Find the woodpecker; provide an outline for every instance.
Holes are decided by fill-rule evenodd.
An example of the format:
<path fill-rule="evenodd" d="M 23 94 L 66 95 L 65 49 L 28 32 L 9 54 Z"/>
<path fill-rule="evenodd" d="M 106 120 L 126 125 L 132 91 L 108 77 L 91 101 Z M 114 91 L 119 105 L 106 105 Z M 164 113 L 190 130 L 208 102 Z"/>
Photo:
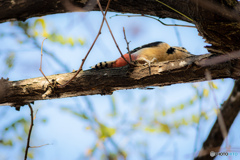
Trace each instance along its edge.
<path fill-rule="evenodd" d="M 170 46 L 166 43 L 165 42 L 157 41 L 158 42 L 153 42 L 134 49 L 135 50 L 130 51 L 130 54 L 132 61 L 136 61 L 142 64 L 147 63 L 150 67 L 150 63 L 153 62 L 169 61 L 170 60 L 181 59 L 192 56 L 193 55 L 184 48 L 185 47 Z M 122 67 L 128 64 L 122 57 L 121 57 L 114 61 L 101 62 L 90 68 L 93 68 L 98 69 L 109 68 L 113 68 Z M 130 60 L 129 53 L 127 53 L 123 55 L 126 60 L 130 62 Z"/>

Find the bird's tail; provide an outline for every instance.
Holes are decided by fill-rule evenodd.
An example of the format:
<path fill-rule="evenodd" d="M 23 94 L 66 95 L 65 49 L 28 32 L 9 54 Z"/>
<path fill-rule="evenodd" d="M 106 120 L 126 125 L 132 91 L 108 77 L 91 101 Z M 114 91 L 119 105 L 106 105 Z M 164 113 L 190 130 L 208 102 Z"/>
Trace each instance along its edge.
<path fill-rule="evenodd" d="M 103 61 L 105 62 L 101 62 L 91 67 L 91 68 L 96 69 L 110 68 L 114 68 L 115 66 L 116 61 Z"/>

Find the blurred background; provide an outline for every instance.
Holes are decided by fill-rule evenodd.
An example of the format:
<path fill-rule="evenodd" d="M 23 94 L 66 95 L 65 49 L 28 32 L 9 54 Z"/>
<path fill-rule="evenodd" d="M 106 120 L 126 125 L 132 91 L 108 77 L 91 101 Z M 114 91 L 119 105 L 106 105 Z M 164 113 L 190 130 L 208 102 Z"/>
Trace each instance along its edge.
<path fill-rule="evenodd" d="M 28 159 L 41 160 L 75 160 L 88 159 L 95 160 L 104 159 L 153 160 L 159 159 L 170 160 L 191 160 L 201 149 L 203 143 L 207 137 L 217 117 L 215 108 L 223 103 L 228 97 L 234 84 L 233 79 L 223 79 L 210 82 L 180 84 L 163 87 L 155 87 L 151 90 L 138 89 L 115 91 L 112 95 L 102 96 L 98 95 L 40 101 L 36 101 L 33 106 L 35 117 L 33 131 L 31 138 L 30 145 L 36 147 L 29 149 Z M 25 22 L 8 22 L 0 24 L 0 36 L 1 40 L 0 47 L 0 76 L 14 81 L 43 76 L 39 71 L 41 44 L 44 38 L 48 37 L 43 46 L 43 70 L 46 75 L 65 73 L 78 69 L 84 57 L 96 36 L 102 20 L 101 12 L 92 12 L 90 13 L 72 13 L 58 14 L 29 19 Z M 123 54 L 127 52 L 123 31 L 124 26 L 129 43 L 130 50 L 145 44 L 156 41 L 163 41 L 172 46 L 182 46 L 195 55 L 207 54 L 206 45 L 195 28 L 164 26 L 156 20 L 145 17 L 114 16 L 117 14 L 108 11 L 107 18 L 113 33 Z M 26 145 L 30 122 L 30 112 L 27 106 L 21 107 L 20 112 L 8 106 L 0 106 L 0 160 L 17 160 L 23 159 Z M 84 71 L 99 62 L 117 59 L 120 55 L 105 24 L 101 34 L 83 67 Z M 239 147 L 240 136 L 235 126 L 239 126 L 239 116 L 229 132 L 229 144 L 233 147 Z M 176 24 L 191 25 L 184 22 L 170 19 L 161 19 L 165 24 Z M 216 159 L 228 159 L 228 157 L 221 156 Z M 240 159 L 237 155 L 231 159 Z"/>

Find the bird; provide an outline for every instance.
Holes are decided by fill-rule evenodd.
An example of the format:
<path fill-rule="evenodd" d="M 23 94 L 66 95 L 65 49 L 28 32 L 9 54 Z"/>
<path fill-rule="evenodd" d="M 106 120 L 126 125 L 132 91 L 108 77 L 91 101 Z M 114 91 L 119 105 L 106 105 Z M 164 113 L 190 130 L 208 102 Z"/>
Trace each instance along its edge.
<path fill-rule="evenodd" d="M 146 62 L 150 67 L 150 63 L 155 62 L 159 62 L 172 60 L 181 59 L 189 57 L 194 56 L 183 47 L 173 46 L 172 47 L 168 44 L 164 42 L 160 41 L 156 41 L 158 42 L 152 42 L 136 48 L 131 51 L 130 52 L 123 55 L 126 60 L 125 60 L 121 57 L 113 61 L 107 61 L 101 62 L 91 67 L 91 68 L 95 69 L 114 68 L 126 66 L 128 64 L 126 61 L 130 62 L 130 55 L 132 60 L 132 61 L 136 61 L 141 64 L 145 64 Z"/>

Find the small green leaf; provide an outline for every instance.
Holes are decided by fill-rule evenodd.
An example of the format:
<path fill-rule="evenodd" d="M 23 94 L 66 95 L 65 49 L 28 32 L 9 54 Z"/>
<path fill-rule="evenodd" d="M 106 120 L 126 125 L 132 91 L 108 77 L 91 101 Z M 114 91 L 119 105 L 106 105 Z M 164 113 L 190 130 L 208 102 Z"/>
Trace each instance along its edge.
<path fill-rule="evenodd" d="M 43 118 L 41 121 L 44 123 L 48 122 L 47 121 L 47 118 Z"/>
<path fill-rule="evenodd" d="M 13 146 L 13 144 L 12 140 L 7 140 L 9 141 L 3 141 L 3 143 L 2 144 L 6 146 Z"/>
<path fill-rule="evenodd" d="M 208 89 L 204 89 L 203 91 L 203 95 L 204 97 L 208 97 L 209 94 L 209 90 Z"/>
<path fill-rule="evenodd" d="M 13 67 L 15 56 L 14 52 L 11 52 L 6 59 L 5 62 L 9 69 Z"/>
<path fill-rule="evenodd" d="M 17 139 L 21 141 L 23 140 L 21 136 L 17 136 Z"/>
<path fill-rule="evenodd" d="M 114 128 L 108 127 L 102 124 L 99 124 L 100 126 L 101 135 L 100 138 L 104 138 L 102 139 L 109 137 L 111 137 L 116 133 L 116 129 Z"/>
<path fill-rule="evenodd" d="M 34 154 L 31 152 L 30 152 L 26 155 L 30 158 L 33 159 L 34 158 Z"/>
<path fill-rule="evenodd" d="M 141 98 L 141 103 L 144 103 L 149 99 L 145 96 Z"/>
<path fill-rule="evenodd" d="M 170 127 L 166 124 L 160 123 L 160 132 L 164 132 L 168 134 L 170 134 Z"/>
<path fill-rule="evenodd" d="M 192 119 L 193 123 L 198 123 L 199 121 L 199 117 L 195 116 L 197 115 L 192 115 Z"/>

